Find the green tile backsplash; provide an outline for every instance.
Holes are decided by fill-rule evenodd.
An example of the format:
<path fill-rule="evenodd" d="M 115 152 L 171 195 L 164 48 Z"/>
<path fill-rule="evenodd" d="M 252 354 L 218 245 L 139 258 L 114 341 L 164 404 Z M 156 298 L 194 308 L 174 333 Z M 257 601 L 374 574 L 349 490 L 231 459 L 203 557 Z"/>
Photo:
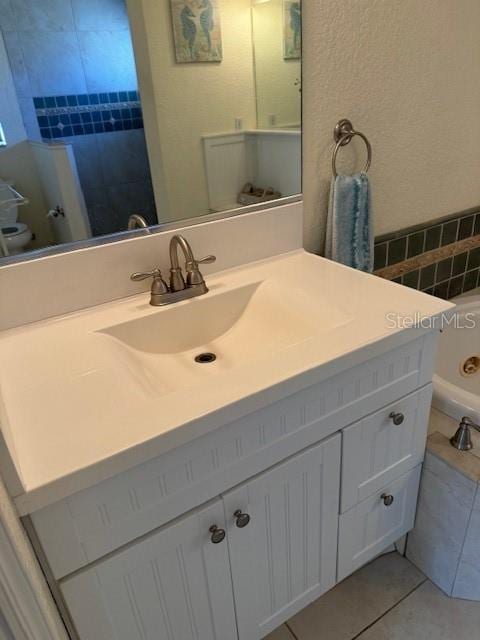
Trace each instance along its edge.
<path fill-rule="evenodd" d="M 438 249 L 480 235 L 480 209 L 451 216 L 441 222 L 437 220 L 422 227 L 407 229 L 377 239 L 375 246 L 375 272 Z M 480 247 L 476 247 L 452 257 L 443 258 L 433 263 L 397 276 L 393 280 L 410 287 L 444 298 L 451 298 L 480 286 Z"/>

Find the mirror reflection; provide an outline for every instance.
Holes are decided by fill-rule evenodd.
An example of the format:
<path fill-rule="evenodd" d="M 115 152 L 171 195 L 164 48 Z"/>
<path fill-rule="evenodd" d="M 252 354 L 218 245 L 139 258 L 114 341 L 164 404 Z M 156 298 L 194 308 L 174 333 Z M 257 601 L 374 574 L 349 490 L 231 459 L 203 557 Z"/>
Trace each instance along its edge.
<path fill-rule="evenodd" d="M 0 262 L 11 256 L 27 257 L 34 250 L 61 245 L 65 251 L 70 243 L 127 231 L 134 228 L 161 224 L 264 203 L 301 192 L 301 5 L 295 0 L 12 0 L 0 3 Z"/>

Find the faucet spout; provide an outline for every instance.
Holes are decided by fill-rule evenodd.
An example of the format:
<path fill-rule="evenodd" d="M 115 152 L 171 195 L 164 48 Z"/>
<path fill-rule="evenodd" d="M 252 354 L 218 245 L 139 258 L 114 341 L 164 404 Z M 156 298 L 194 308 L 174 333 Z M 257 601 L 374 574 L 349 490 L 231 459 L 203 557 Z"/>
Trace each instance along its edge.
<path fill-rule="evenodd" d="M 185 258 L 186 264 L 194 262 L 194 258 L 192 249 L 189 243 L 182 235 L 176 235 L 172 237 L 170 244 L 170 259 L 172 268 L 179 269 L 178 250 L 179 246 L 182 250 Z"/>
<path fill-rule="evenodd" d="M 179 262 L 178 253 L 178 249 L 181 249 L 185 257 L 186 269 L 188 270 L 188 264 L 193 264 L 194 260 L 193 252 L 187 240 L 182 235 L 176 235 L 172 237 L 170 244 L 170 260 L 171 264 L 170 275 L 170 287 L 171 291 L 180 291 L 186 288 L 186 285 Z"/>
<path fill-rule="evenodd" d="M 138 228 L 148 229 L 148 225 L 146 221 L 143 217 L 143 216 L 136 214 L 134 214 L 129 217 L 127 229 L 128 230 L 130 231 L 135 229 Z"/>
<path fill-rule="evenodd" d="M 186 288 L 201 288 L 208 292 L 204 279 L 199 269 L 199 264 L 209 264 L 215 262 L 217 257 L 210 255 L 200 259 L 195 258 L 191 247 L 187 240 L 181 235 L 176 235 L 171 238 L 170 247 L 171 272 L 170 283 L 171 291 L 180 291 Z M 178 249 L 180 246 L 185 258 L 186 282 L 183 276 L 179 263 L 178 256 Z"/>

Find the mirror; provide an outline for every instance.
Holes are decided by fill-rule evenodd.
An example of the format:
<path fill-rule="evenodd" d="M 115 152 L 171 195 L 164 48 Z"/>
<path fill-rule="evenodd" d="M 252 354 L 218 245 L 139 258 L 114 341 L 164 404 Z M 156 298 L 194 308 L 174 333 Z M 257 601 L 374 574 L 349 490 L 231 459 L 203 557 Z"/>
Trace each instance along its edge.
<path fill-rule="evenodd" d="M 301 192 L 301 2 L 292 0 L 10 0 L 0 4 L 0 264 L 40 255 L 37 251 L 68 250 L 86 244 L 118 240 L 128 230 L 145 225 L 150 228 L 137 233 L 148 233 L 158 225 L 179 225 L 182 220 L 242 211 L 245 206 L 266 206 Z"/>

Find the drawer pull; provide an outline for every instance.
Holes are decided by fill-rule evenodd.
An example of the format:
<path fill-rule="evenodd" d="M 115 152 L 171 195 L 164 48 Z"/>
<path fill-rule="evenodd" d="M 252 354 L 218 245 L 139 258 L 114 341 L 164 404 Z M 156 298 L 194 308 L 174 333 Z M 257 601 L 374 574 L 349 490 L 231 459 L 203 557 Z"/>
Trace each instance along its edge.
<path fill-rule="evenodd" d="M 212 535 L 211 536 L 211 542 L 214 544 L 218 544 L 222 542 L 225 538 L 226 534 L 225 530 L 220 528 L 219 529 L 217 525 L 212 525 L 209 530 Z"/>
<path fill-rule="evenodd" d="M 383 501 L 384 505 L 388 507 L 391 506 L 394 501 L 394 496 L 389 494 L 383 494 L 382 493 L 381 498 Z"/>
<path fill-rule="evenodd" d="M 234 516 L 236 519 L 236 526 L 239 528 L 243 528 L 247 526 L 250 522 L 251 519 L 249 514 L 245 513 L 244 513 L 240 510 L 238 510 L 234 512 Z"/>
<path fill-rule="evenodd" d="M 398 426 L 400 425 L 404 422 L 405 418 L 404 414 L 399 412 L 390 412 L 389 417 L 397 427 Z"/>

